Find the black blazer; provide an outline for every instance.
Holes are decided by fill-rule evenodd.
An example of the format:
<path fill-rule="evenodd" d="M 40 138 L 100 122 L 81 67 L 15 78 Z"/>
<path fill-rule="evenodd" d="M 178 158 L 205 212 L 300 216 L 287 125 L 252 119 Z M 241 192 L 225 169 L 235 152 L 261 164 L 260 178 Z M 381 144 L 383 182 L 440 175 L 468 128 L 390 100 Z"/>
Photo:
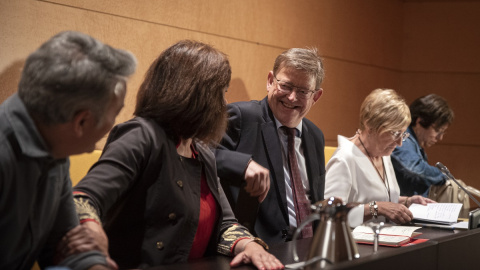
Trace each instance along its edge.
<path fill-rule="evenodd" d="M 202 169 L 204 170 L 206 181 L 217 203 L 218 218 L 205 255 L 220 253 L 232 256 L 230 249 L 236 238 L 251 236 L 243 226 L 238 226 L 218 179 L 215 166 L 215 157 L 208 147 L 200 142 L 194 143 L 199 155 L 196 160 L 180 157 L 176 150 L 176 141 L 159 125 L 151 119 L 137 117 L 113 128 L 100 159 L 73 190 L 86 193 L 104 222 L 104 227 L 109 239 L 110 254 L 121 269 L 132 268 L 144 268 L 183 261 L 187 261 L 198 226 L 200 209 L 201 177 Z"/>
<path fill-rule="evenodd" d="M 217 170 L 223 186 L 237 215 L 238 210 L 246 205 L 235 205 L 243 179 L 245 170 L 250 159 L 252 159 L 261 165 L 270 170 L 271 185 L 266 199 L 260 204 L 254 228 L 255 233 L 268 243 L 284 241 L 287 236 L 287 232 L 290 231 L 289 224 L 281 147 L 273 114 L 268 105 L 267 97 L 260 101 L 241 102 L 233 103 L 228 105 L 229 120 L 227 132 L 220 145 L 215 151 L 217 162 Z M 311 197 L 312 203 L 323 199 L 324 195 L 325 175 L 324 138 L 322 131 L 310 121 L 303 118 L 302 145 L 305 156 L 307 173 L 310 186 Z"/>

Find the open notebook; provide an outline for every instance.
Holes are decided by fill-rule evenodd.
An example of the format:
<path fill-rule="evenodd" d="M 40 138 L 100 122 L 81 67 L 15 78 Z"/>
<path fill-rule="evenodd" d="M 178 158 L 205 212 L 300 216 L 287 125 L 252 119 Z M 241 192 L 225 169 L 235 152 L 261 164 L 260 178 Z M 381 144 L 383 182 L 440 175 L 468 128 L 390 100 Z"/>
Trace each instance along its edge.
<path fill-rule="evenodd" d="M 415 223 L 430 223 L 437 224 L 450 225 L 458 222 L 459 213 L 462 208 L 462 204 L 458 203 L 430 203 L 426 205 L 417 204 L 413 204 L 408 208 L 412 213 L 414 218 L 413 221 Z"/>
<path fill-rule="evenodd" d="M 413 238 L 414 238 L 422 233 L 414 232 L 422 227 L 402 226 L 388 226 L 390 227 L 385 227 L 380 230 L 379 239 L 379 245 L 392 246 L 398 247 L 406 244 L 411 242 Z M 357 243 L 373 244 L 374 240 L 374 234 L 371 228 L 362 225 L 356 227 L 352 232 L 353 237 Z"/>

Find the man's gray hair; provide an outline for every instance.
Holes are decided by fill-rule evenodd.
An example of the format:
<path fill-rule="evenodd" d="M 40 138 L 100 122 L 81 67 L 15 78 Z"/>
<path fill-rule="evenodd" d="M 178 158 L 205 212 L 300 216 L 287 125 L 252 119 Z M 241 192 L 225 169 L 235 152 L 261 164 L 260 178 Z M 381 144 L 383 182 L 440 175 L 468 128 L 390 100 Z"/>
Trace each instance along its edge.
<path fill-rule="evenodd" d="M 319 90 L 325 76 L 325 73 L 322 60 L 318 54 L 316 48 L 292 48 L 277 56 L 274 65 L 273 70 L 274 76 L 283 68 L 295 69 L 302 71 L 306 73 L 315 79 L 315 89 Z"/>
<path fill-rule="evenodd" d="M 100 121 L 119 82 L 123 81 L 136 70 L 136 59 L 134 55 L 127 51 L 113 48 L 83 33 L 71 31 L 66 31 L 58 34 L 47 41 L 27 58 L 19 85 L 18 93 L 30 114 L 44 124 L 48 125 L 68 122 L 73 119 L 74 114 L 82 110 L 91 110 L 99 122 Z"/>

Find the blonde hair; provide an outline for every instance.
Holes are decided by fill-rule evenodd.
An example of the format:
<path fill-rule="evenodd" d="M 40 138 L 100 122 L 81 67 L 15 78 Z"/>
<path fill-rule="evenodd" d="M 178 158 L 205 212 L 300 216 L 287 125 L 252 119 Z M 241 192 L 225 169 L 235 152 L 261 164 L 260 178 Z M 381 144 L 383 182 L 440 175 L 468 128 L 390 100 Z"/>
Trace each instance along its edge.
<path fill-rule="evenodd" d="M 411 121 L 410 111 L 404 99 L 395 91 L 391 89 L 375 89 L 366 97 L 361 106 L 360 113 L 360 130 L 365 130 L 368 126 L 372 131 L 380 134 L 389 131 L 397 131 L 409 125 Z"/>

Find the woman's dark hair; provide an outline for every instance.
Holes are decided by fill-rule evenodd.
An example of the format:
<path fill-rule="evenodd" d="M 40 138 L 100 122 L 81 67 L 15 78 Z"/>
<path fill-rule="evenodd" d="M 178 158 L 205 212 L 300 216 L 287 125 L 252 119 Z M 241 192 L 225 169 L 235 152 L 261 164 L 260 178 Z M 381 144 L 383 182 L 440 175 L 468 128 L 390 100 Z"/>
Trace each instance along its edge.
<path fill-rule="evenodd" d="M 226 55 L 210 46 L 196 41 L 185 40 L 177 43 L 162 52 L 158 58 L 153 62 L 146 74 L 145 79 L 141 86 L 137 95 L 137 102 L 134 115 L 154 119 L 172 135 L 183 139 L 192 138 L 200 140 L 210 144 L 219 142 L 225 131 L 227 121 L 226 106 L 224 93 L 228 86 L 231 78 L 231 69 Z"/>
<path fill-rule="evenodd" d="M 412 119 L 411 126 L 415 126 L 418 118 L 422 119 L 419 122 L 422 127 L 427 128 L 433 125 L 440 127 L 446 124 L 450 125 L 453 121 L 454 117 L 454 112 L 449 106 L 445 99 L 435 94 L 431 94 L 426 96 L 421 97 L 412 102 L 410 106 L 411 117 Z"/>

